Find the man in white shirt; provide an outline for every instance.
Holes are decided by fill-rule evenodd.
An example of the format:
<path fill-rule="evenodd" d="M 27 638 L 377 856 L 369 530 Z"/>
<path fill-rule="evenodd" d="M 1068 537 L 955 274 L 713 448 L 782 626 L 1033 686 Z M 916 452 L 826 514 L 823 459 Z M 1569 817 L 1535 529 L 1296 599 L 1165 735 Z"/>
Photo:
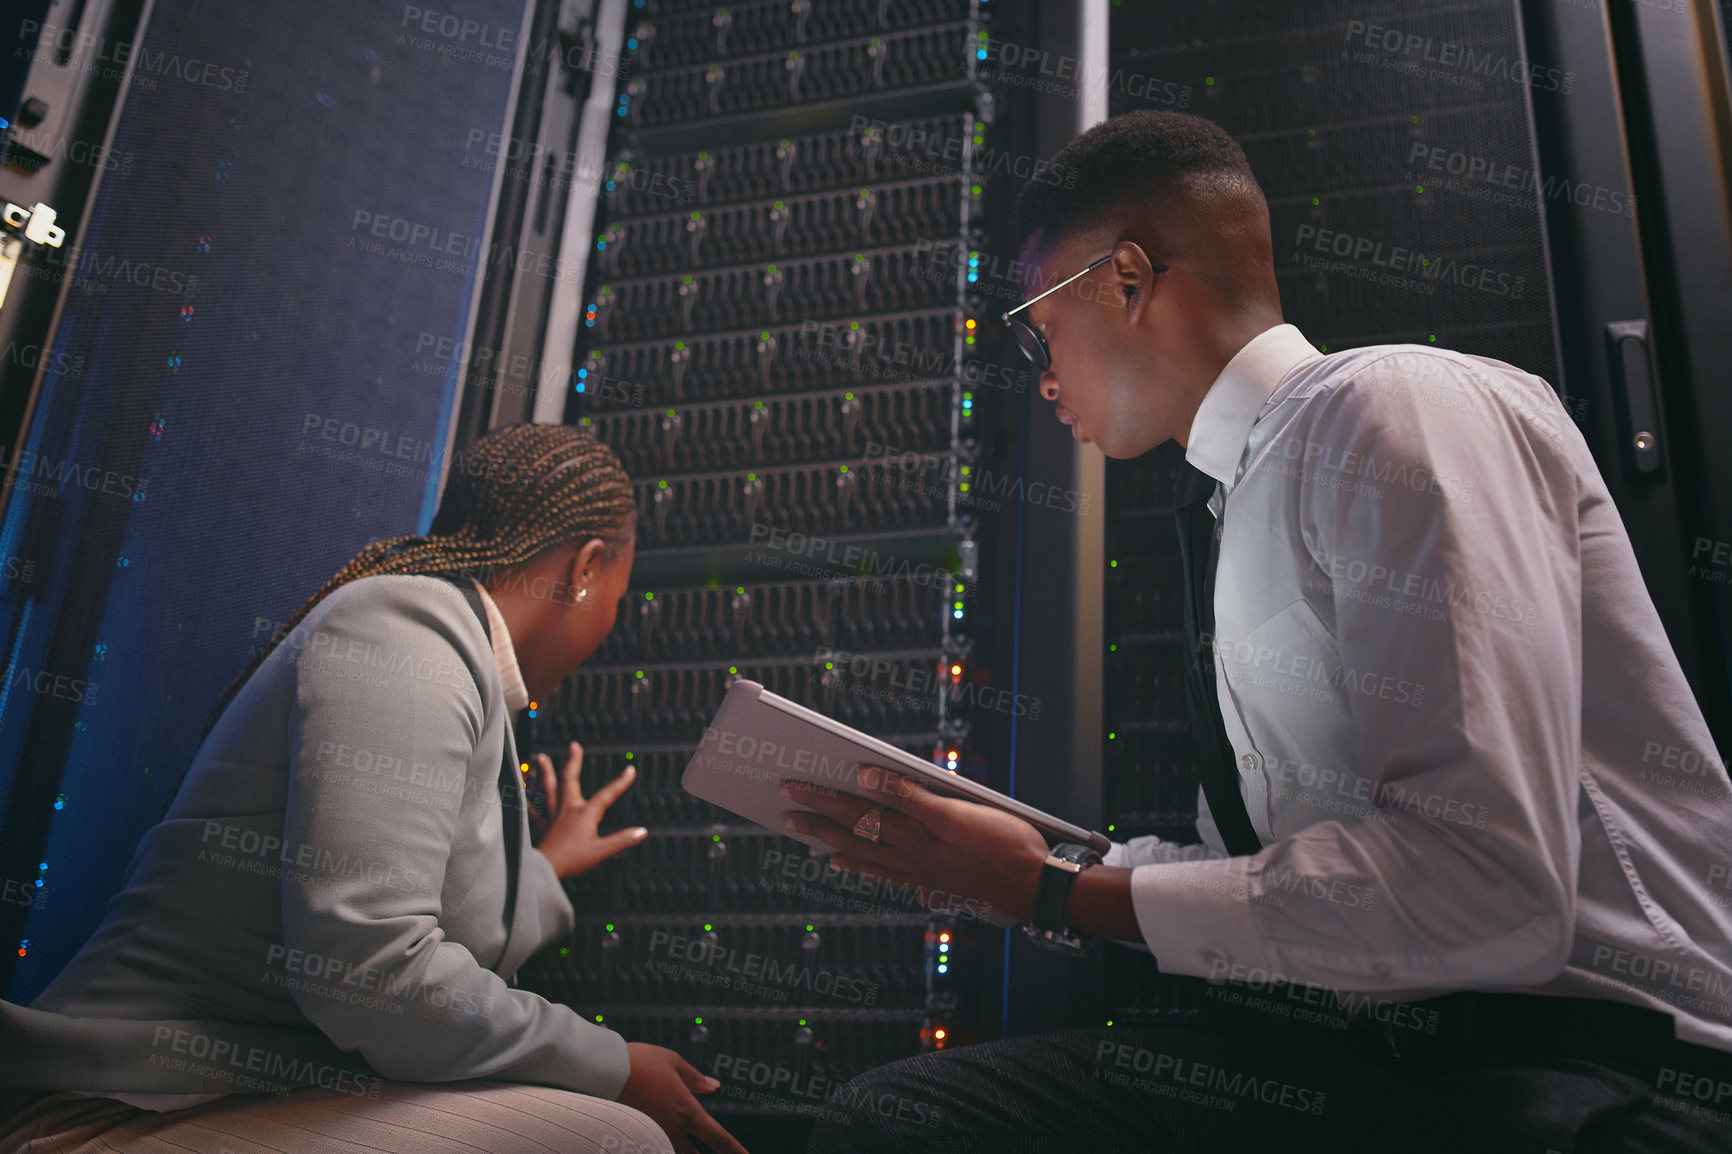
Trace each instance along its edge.
<path fill-rule="evenodd" d="M 812 1148 L 1245 1150 L 1268 1141 L 1319 1149 L 1732 1150 L 1732 785 L 1646 591 L 1620 518 L 1582 438 L 1547 382 L 1501 362 L 1408 344 L 1322 355 L 1281 318 L 1266 204 L 1239 146 L 1206 119 L 1145 111 L 1108 121 L 1075 140 L 1053 161 L 1079 173 L 1075 187 L 1031 186 L 1020 207 L 1030 302 L 1007 318 L 1074 436 L 1122 459 L 1177 440 L 1189 466 L 1175 504 L 1208 501 L 1199 546 L 1219 551 L 1210 590 L 1195 598 L 1212 697 L 1200 734 L 1202 848 L 1145 837 L 1114 846 L 1102 865 L 1048 863 L 1045 840 L 1021 820 L 863 770 L 881 805 L 787 788 L 816 811 L 790 820 L 838 847 L 836 866 L 965 895 L 1046 926 L 1146 946 L 1164 971 L 1210 981 L 1210 1025 L 1090 1030 L 982 1045 L 893 1064 L 843 1088 L 838 1099 L 865 1104 L 846 1125 L 819 1127 Z"/>

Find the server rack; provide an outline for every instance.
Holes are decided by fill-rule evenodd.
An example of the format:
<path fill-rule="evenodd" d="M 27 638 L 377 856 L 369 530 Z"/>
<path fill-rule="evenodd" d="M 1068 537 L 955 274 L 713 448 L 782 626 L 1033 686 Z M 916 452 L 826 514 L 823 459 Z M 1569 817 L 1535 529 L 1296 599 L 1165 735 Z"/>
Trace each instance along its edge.
<path fill-rule="evenodd" d="M 1360 4 L 1289 5 L 1240 0 L 1233 12 L 1115 7 L 1112 34 L 1115 75 L 1168 77 L 1192 95 L 1185 110 L 1213 118 L 1241 143 L 1269 201 L 1276 270 L 1285 317 L 1325 352 L 1378 343 L 1432 344 L 1509 361 L 1555 381 L 1557 362 L 1543 234 L 1538 213 L 1517 198 L 1489 201 L 1428 163 L 1436 147 L 1531 167 L 1532 139 L 1523 87 L 1447 84 L 1388 67 L 1348 33 L 1373 19 Z M 1171 443 L 1136 460 L 1108 462 L 1107 697 L 1104 740 L 1105 827 L 1119 840 L 1146 834 L 1194 843 L 1198 792 L 1183 687 L 1183 606 L 1172 505 L 1183 450 Z M 1147 953 L 1112 951 L 1106 971 L 1106 1019 L 1122 1024 L 1201 1016 L 1207 986 L 1200 979 L 1165 975 Z M 1511 4 L 1492 2 L 1463 7 L 1411 6 L 1383 21 L 1433 40 L 1468 41 L 1492 56 L 1523 57 L 1520 33 Z M 1398 271 L 1353 254 L 1363 237 L 1385 255 L 1398 246 L 1420 255 Z M 1448 275 L 1469 264 L 1504 275 L 1486 291 Z M 1137 106 L 1128 81 L 1114 91 L 1114 114 Z M 1352 237 L 1348 257 L 1335 256 L 1333 236 Z"/>
<path fill-rule="evenodd" d="M 985 315 L 968 291 L 984 240 L 974 157 L 987 144 L 993 101 L 972 67 L 989 23 L 980 0 L 715 6 L 682 0 L 642 0 L 629 10 L 606 181 L 600 191 L 566 421 L 594 429 L 631 472 L 639 503 L 635 576 L 605 648 L 526 718 L 525 749 L 584 741 L 586 790 L 634 765 L 639 775 L 608 821 L 649 826 L 646 843 L 568 886 L 580 919 L 574 935 L 525 967 L 523 983 L 637 1039 L 672 1047 L 724 1084 L 706 1103 L 719 1114 L 767 1116 L 773 1134 L 800 1128 L 845 1078 L 887 1061 L 997 1033 L 997 930 L 937 895 L 864 883 L 783 839 L 683 793 L 678 779 L 729 683 L 742 676 L 963 774 L 987 781 L 993 732 L 973 719 L 1005 693 L 993 680 L 993 501 L 978 490 L 997 462 L 988 447 L 1002 407 L 977 358 Z"/>
<path fill-rule="evenodd" d="M 1269 200 L 1284 315 L 1324 352 L 1378 343 L 1432 344 L 1507 361 L 1552 381 L 1592 448 L 1626 523 L 1655 603 L 1711 727 L 1723 742 L 1727 715 L 1724 570 L 1690 557 L 1725 536 L 1726 489 L 1706 470 L 1706 429 L 1721 428 L 1726 391 L 1710 370 L 1728 311 L 1725 289 L 1703 266 L 1725 267 L 1727 205 L 1721 158 L 1728 143 L 1724 29 L 1711 5 L 1485 3 L 1373 6 L 1348 1 L 1297 5 L 1243 0 L 1202 10 L 1170 5 L 1113 8 L 1114 114 L 1140 106 L 1131 77 L 1160 77 L 1195 95 L 1188 108 L 1218 121 L 1242 144 Z M 1198 784 L 1189 761 L 1182 679 L 1183 616 L 1170 506 L 1182 452 L 1172 444 L 1134 461 L 1109 461 L 1104 827 L 1118 840 L 1149 833 L 1192 842 Z M 1115 950 L 1107 963 L 1105 1019 L 1122 1023 L 1199 1014 L 1206 987 L 1200 980 L 1163 975 L 1148 955 Z M 1692 302 L 1653 317 L 1658 348 L 1650 347 L 1650 298 Z M 1656 90 L 1678 114 L 1656 130 Z M 1645 427 L 1659 442 L 1641 461 L 1634 438 Z M 1387 256 L 1398 245 L 1412 256 L 1396 269 Z"/>

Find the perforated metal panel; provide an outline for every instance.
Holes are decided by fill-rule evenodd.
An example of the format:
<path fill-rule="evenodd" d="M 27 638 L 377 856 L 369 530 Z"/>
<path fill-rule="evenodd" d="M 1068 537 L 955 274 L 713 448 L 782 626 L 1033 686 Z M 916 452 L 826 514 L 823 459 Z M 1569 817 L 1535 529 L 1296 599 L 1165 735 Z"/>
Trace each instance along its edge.
<path fill-rule="evenodd" d="M 469 41 L 407 25 L 404 9 L 330 2 L 290 5 L 158 4 L 131 57 L 134 76 L 113 143 L 129 167 L 106 175 L 89 226 L 42 275 L 74 278 L 0 537 L 13 566 L 0 611 L 6 638 L 6 689 L 0 698 L 1 876 L 44 881 L 45 905 L 0 910 L 0 933 L 18 973 L 9 997 L 26 1003 L 82 943 L 118 885 L 137 837 L 161 815 L 197 745 L 207 709 L 270 632 L 370 539 L 417 532 L 431 516 L 457 374 L 449 342 L 460 341 L 484 247 L 493 176 L 467 142 L 501 128 L 513 80 L 512 62 Z M 475 0 L 456 9 L 487 28 L 518 28 L 520 0 Z"/>
<path fill-rule="evenodd" d="M 1127 4 L 1112 9 L 1112 112 L 1176 107 L 1217 121 L 1242 145 L 1269 202 L 1276 269 L 1285 317 L 1325 352 L 1379 343 L 1432 344 L 1505 360 L 1555 382 L 1557 367 L 1539 208 L 1545 181 L 1536 177 L 1523 83 L 1562 89 L 1572 77 L 1520 53 L 1513 3 L 1382 5 L 1226 0 L 1204 6 Z M 1108 462 L 1108 571 L 1104 820 L 1117 840 L 1149 833 L 1194 842 L 1197 789 L 1182 682 L 1183 618 L 1171 500 L 1183 449 L 1170 444 L 1136 460 Z M 1196 1013 L 1199 981 L 1159 976 L 1151 957 L 1114 950 L 1108 960 L 1108 1017 L 1118 1021 Z"/>

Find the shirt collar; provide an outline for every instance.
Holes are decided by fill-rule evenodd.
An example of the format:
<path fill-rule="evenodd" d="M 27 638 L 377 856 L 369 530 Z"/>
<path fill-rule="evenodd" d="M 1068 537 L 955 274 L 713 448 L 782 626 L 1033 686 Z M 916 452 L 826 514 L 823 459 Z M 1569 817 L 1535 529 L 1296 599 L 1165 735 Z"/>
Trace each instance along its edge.
<path fill-rule="evenodd" d="M 493 654 L 499 674 L 507 707 L 514 711 L 525 708 L 530 702 L 509 632 L 497 605 L 479 581 L 474 581 L 480 593 L 489 624 Z"/>
<path fill-rule="evenodd" d="M 1247 342 L 1226 364 L 1206 394 L 1194 418 L 1185 453 L 1187 462 L 1229 488 L 1236 482 L 1238 466 L 1257 417 L 1282 379 L 1295 369 L 1322 357 L 1293 324 L 1281 324 L 1266 330 Z"/>

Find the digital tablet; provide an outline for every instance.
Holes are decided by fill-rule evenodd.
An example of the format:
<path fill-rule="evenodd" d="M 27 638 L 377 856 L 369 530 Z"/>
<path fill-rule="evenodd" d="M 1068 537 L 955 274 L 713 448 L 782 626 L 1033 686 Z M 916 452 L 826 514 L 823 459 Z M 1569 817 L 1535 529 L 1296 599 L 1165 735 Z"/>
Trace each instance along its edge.
<path fill-rule="evenodd" d="M 764 689 L 761 684 L 742 678 L 733 683 L 681 778 L 687 792 L 826 854 L 833 848 L 816 837 L 784 829 L 783 816 L 792 811 L 815 812 L 780 794 L 781 782 L 799 780 L 823 785 L 849 796 L 863 796 L 856 771 L 865 764 L 891 768 L 939 794 L 966 799 L 1014 814 L 1037 828 L 1051 843 L 1070 842 L 1088 845 L 1104 855 L 1112 845 L 1109 838 L 1054 817 Z"/>

